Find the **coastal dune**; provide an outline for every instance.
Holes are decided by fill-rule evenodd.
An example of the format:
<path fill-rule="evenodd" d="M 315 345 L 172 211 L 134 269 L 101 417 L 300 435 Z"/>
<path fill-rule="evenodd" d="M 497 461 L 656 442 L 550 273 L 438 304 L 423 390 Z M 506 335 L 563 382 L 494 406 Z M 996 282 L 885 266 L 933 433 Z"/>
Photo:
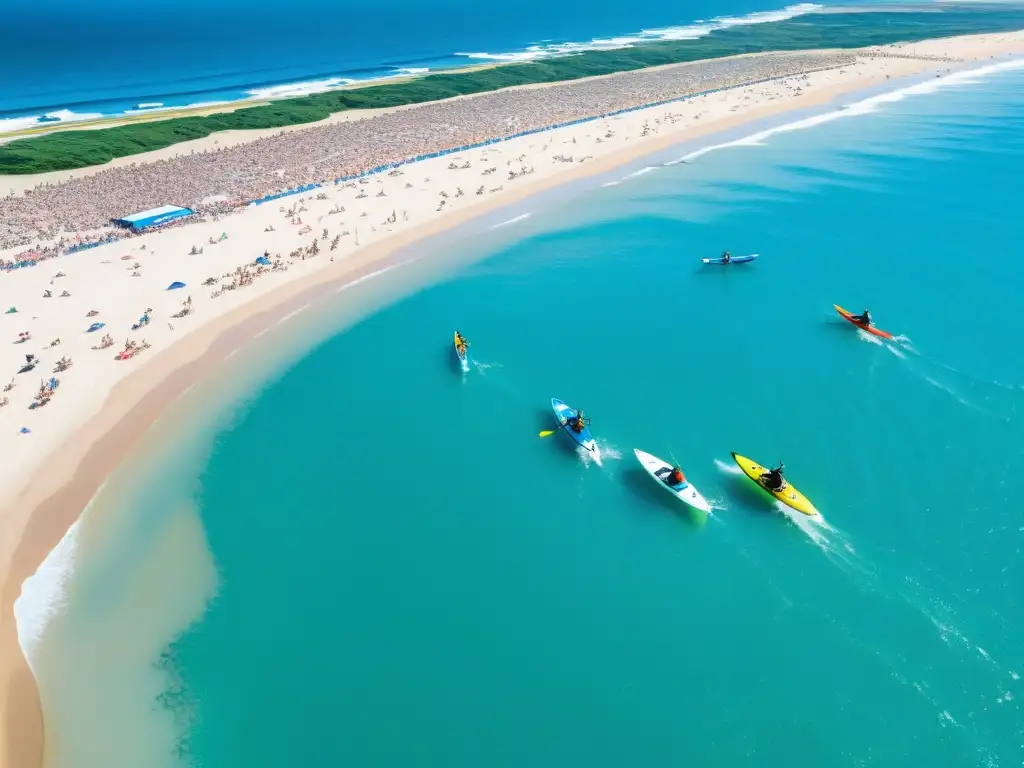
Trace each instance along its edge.
<path fill-rule="evenodd" d="M 0 317 L 0 382 L 14 386 L 0 394 L 0 451 L 17 459 L 0 465 L 0 565 L 4 572 L 0 616 L 0 671 L 3 681 L 0 766 L 39 766 L 46 749 L 57 742 L 42 728 L 67 728 L 52 692 L 61 680 L 34 680 L 23 655 L 13 609 L 23 584 L 60 541 L 104 481 L 169 403 L 235 349 L 302 305 L 305 294 L 328 283 L 340 285 L 395 263 L 395 253 L 425 237 L 558 185 L 603 173 L 684 141 L 708 140 L 717 133 L 800 109 L 820 108 L 838 98 L 903 77 L 946 75 L 953 69 L 1024 55 L 1024 33 L 938 40 L 862 51 L 759 55 L 600 78 L 587 82 L 501 92 L 281 133 L 222 149 L 211 136 L 174 158 L 136 156 L 131 163 L 57 185 L 58 178 L 33 179 L 33 191 L 0 201 L 0 218 L 5 224 L 0 262 L 17 263 L 27 250 L 50 258 L 0 275 L 0 310 L 17 309 Z M 543 105 L 573 95 L 558 117 L 584 121 L 398 167 L 392 171 L 322 187 L 252 207 L 244 201 L 289 185 L 324 181 L 410 156 L 433 140 L 435 150 L 543 127 Z M 168 201 L 198 207 L 204 214 L 176 226 L 58 257 L 75 238 L 106 237 L 108 219 Z M 672 91 L 671 79 L 684 70 L 692 96 Z M 181 517 L 181 536 L 200 536 L 186 510 Z M 657 102 L 667 102 L 602 118 L 601 113 Z M 46 753 L 49 764 L 65 764 L 63 756 Z M 202 199 L 222 198 L 204 210 Z"/>

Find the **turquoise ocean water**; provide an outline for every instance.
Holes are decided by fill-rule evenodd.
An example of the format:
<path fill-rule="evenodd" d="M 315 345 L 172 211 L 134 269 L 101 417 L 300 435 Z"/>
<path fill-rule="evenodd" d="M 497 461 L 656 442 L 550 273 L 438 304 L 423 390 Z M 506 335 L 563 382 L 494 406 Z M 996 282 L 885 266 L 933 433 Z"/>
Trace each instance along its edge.
<path fill-rule="evenodd" d="M 1014 318 L 1024 284 L 1017 180 L 1024 171 L 1024 72 L 1017 69 L 862 105 L 707 153 L 685 148 L 467 228 L 453 248 L 460 262 L 417 292 L 384 276 L 365 285 L 399 300 L 335 334 L 331 308 L 357 300 L 355 289 L 307 312 L 305 341 L 288 353 L 287 325 L 245 353 L 259 375 L 215 380 L 199 386 L 168 416 L 162 445 L 124 469 L 136 482 L 86 515 L 64 550 L 64 593 L 32 655 L 53 725 L 62 734 L 54 765 L 337 766 L 1011 766 L 1024 760 L 1022 570 L 1024 492 L 1021 488 L 1024 331 Z M 789 477 L 822 511 L 820 523 L 783 512 L 736 473 L 729 451 L 786 464 Z M 632 457 L 633 447 L 679 460 L 691 481 L 717 506 L 702 526 L 652 483 Z M 562 436 L 540 440 L 552 395 L 586 408 L 607 458 L 602 468 L 585 461 Z M 838 319 L 831 304 L 870 310 L 898 342 L 881 344 Z M 725 249 L 762 254 L 752 265 L 703 269 L 697 260 Z M 450 342 L 454 327 L 471 338 L 473 366 L 465 376 L 454 365 Z"/>

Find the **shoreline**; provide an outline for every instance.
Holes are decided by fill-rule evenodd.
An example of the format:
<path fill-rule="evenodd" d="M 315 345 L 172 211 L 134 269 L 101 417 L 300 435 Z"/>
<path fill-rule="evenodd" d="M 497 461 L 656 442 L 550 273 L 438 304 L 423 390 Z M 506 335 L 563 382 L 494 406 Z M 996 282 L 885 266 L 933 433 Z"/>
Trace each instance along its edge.
<path fill-rule="evenodd" d="M 211 319 L 113 384 L 97 413 L 73 428 L 58 457 L 48 456 L 44 466 L 29 469 L 25 487 L 3 503 L 4 547 L 1 555 L 5 573 L 0 612 L 0 669 L 5 679 L 0 711 L 4 720 L 0 766 L 15 768 L 40 764 L 44 742 L 41 710 L 30 669 L 21 652 L 12 610 L 24 580 L 30 576 L 78 517 L 103 481 L 145 435 L 155 420 L 195 382 L 214 373 L 227 354 L 258 337 L 295 308 L 328 295 L 342 283 L 351 284 L 377 272 L 411 262 L 403 255 L 413 246 L 544 193 L 607 174 L 677 146 L 698 141 L 710 146 L 726 132 L 746 130 L 759 121 L 791 117 L 796 112 L 825 109 L 838 99 L 873 89 L 899 90 L 899 83 L 882 80 L 871 83 L 853 82 L 796 100 L 784 98 L 753 115 L 737 115 L 683 134 L 676 131 L 622 148 L 590 162 L 541 178 L 460 211 L 449 213 L 361 248 L 350 257 L 277 286 Z M 923 63 L 915 77 L 919 81 L 949 64 Z"/>
<path fill-rule="evenodd" d="M 148 110 L 135 109 L 102 114 L 98 117 L 49 123 L 39 123 L 9 130 L 0 129 L 0 144 L 19 139 L 39 136 L 71 130 L 93 130 L 127 124 L 231 112 L 236 110 L 325 93 L 409 82 L 428 76 L 472 73 L 477 71 L 551 59 L 560 55 L 556 49 L 562 46 L 579 46 L 578 52 L 620 50 L 627 45 L 598 45 L 600 41 L 640 34 L 640 44 L 663 42 L 657 35 L 644 39 L 644 31 L 619 31 L 586 43 L 568 41 L 550 42 L 551 49 L 526 58 L 516 57 L 529 51 L 529 44 L 509 52 L 492 55 L 451 52 L 447 58 L 464 60 L 466 63 L 453 63 L 433 69 L 427 67 L 428 62 L 408 62 L 402 68 L 380 63 L 379 69 L 392 69 L 389 73 L 376 75 L 362 79 L 349 77 L 355 73 L 346 71 L 320 72 L 303 78 L 262 85 L 263 90 L 297 89 L 307 84 L 323 83 L 322 87 L 300 94 L 292 93 L 284 96 L 250 95 L 229 99 L 204 100 L 194 105 L 164 106 Z M 781 21 L 827 10 L 824 6 L 805 4 L 764 12 L 754 12 L 740 19 L 740 25 Z M 10 120 L 44 116 L 70 107 L 51 105 L 49 111 L 42 109 L 30 110 L 24 115 L 13 115 Z M 718 18 L 707 21 L 695 21 L 685 24 L 690 28 L 703 26 L 706 35 L 719 27 Z M 140 102 L 164 103 L 159 100 L 171 97 L 157 93 L 139 97 Z M 659 30 L 668 33 L 674 27 L 670 25 Z M 348 81 L 331 85 L 331 80 Z M 761 19 L 766 14 L 774 18 Z"/>
<path fill-rule="evenodd" d="M 706 60 L 649 66 L 641 70 L 618 72 L 581 77 L 571 80 L 508 86 L 500 89 L 390 107 L 349 109 L 333 113 L 318 121 L 264 129 L 233 129 L 217 131 L 205 136 L 176 143 L 167 147 L 115 158 L 104 163 L 79 168 L 32 174 L 0 174 L 0 185 L 8 187 L 15 196 L 23 196 L 39 185 L 59 184 L 108 170 L 182 157 L 189 154 L 225 149 L 288 133 L 345 123 L 360 122 L 403 111 L 411 111 L 439 104 L 450 104 L 494 94 L 550 88 L 570 84 L 577 87 L 598 81 L 610 80 L 637 72 L 650 74 L 672 69 L 720 61 L 731 61 L 771 56 L 781 57 L 814 54 L 871 58 L 883 51 L 895 50 L 904 43 L 888 46 L 860 49 L 810 49 L 806 51 L 778 51 L 743 53 Z M 549 124 L 531 131 L 490 137 L 484 141 L 458 148 L 447 148 L 440 151 L 451 154 L 509 141 L 528 135 L 537 135 L 573 124 L 602 120 L 628 113 L 695 99 L 718 92 L 759 85 L 819 72 L 832 71 L 836 66 L 823 65 L 797 74 L 784 74 L 704 91 L 699 91 L 600 114 L 592 114 L 569 123 Z M 419 162 L 419 157 L 405 157 L 389 165 L 395 167 Z M 352 177 L 367 177 L 382 172 L 382 168 L 365 169 Z M 318 186 L 329 187 L 350 177 L 322 180 Z M 502 65 L 476 65 L 459 72 L 473 72 Z M 913 54 L 902 56 L 895 54 L 893 58 L 916 59 Z M 968 35 L 958 39 L 992 36 L 988 35 Z M 935 65 L 960 63 L 935 61 Z M 0 146 L 6 141 L 0 133 Z M 287 189 L 282 195 L 294 194 Z"/>
<path fill-rule="evenodd" d="M 33 174 L 0 175 L 0 187 L 7 187 L 17 196 L 22 196 L 38 185 L 60 184 L 74 179 L 99 173 L 109 169 L 154 162 L 200 152 L 231 147 L 282 134 L 345 122 L 357 122 L 400 111 L 417 109 L 436 102 L 424 102 L 391 107 L 351 109 L 334 113 L 321 120 L 276 128 L 223 130 L 200 138 L 186 140 L 164 148 L 116 158 L 104 163 L 80 168 Z M 579 122 L 596 121 L 631 111 L 636 111 L 697 98 L 715 91 L 690 94 L 610 113 L 581 118 Z M 578 78 L 570 81 L 511 86 L 498 90 L 505 92 L 552 87 L 570 82 L 576 85 L 617 77 L 625 73 L 618 72 Z M 859 53 L 858 48 L 848 51 L 837 49 L 816 49 L 806 53 Z M 731 88 L 747 87 L 793 76 L 784 75 L 762 81 L 751 81 Z M 649 73 L 680 66 L 680 64 L 666 64 L 647 67 L 643 71 Z M 440 100 L 447 103 L 479 97 L 484 94 L 475 93 Z M 521 137 L 526 134 L 513 134 L 490 139 L 495 144 Z M 722 57 L 726 59 L 739 59 L 766 55 L 761 52 Z M 503 65 L 492 64 L 469 67 L 458 72 L 468 72 Z M 534 133 L 543 133 L 565 126 L 558 124 L 539 129 Z M 406 158 L 394 165 L 399 166 L 418 162 L 418 158 Z M 381 172 L 378 168 L 362 172 L 359 176 L 371 176 Z M 328 187 L 341 181 L 337 179 L 323 182 L 321 186 Z M 9 139 L 5 134 L 0 134 L 0 146 Z M 473 149 L 486 146 L 485 142 L 464 149 Z M 247 106 L 261 105 L 270 103 L 264 100 Z M 814 71 L 829 71 L 830 67 L 824 67 Z M 804 53 L 800 51 L 784 51 L 779 53 Z M 459 150 L 444 150 L 453 154 Z"/>
<path fill-rule="evenodd" d="M 877 23 L 855 31 L 830 19 L 848 10 L 802 3 L 775 10 L 696 21 L 681 28 L 689 34 L 677 38 L 671 28 L 643 30 L 626 38 L 562 44 L 547 39 L 520 52 L 525 56 L 479 53 L 455 53 L 439 68 L 413 67 L 354 81 L 339 75 L 318 74 L 314 80 L 293 82 L 294 92 L 275 93 L 281 86 L 246 91 L 240 98 L 232 98 L 219 91 L 196 103 L 164 107 L 162 101 L 151 102 L 152 111 L 127 109 L 122 113 L 101 112 L 70 114 L 65 122 L 56 121 L 57 112 L 34 116 L 51 122 L 11 125 L 0 133 L 0 147 L 5 165 L 19 174 L 35 174 L 56 169 L 85 168 L 134 155 L 142 146 L 154 150 L 175 145 L 165 130 L 146 127 L 167 120 L 177 121 L 167 127 L 180 136 L 212 135 L 227 130 L 310 125 L 350 109 L 379 106 L 378 95 L 390 104 L 426 104 L 460 95 L 494 92 L 513 85 L 552 84 L 598 75 L 643 71 L 660 65 L 702 62 L 748 53 L 779 53 L 813 49 L 853 51 L 875 46 L 896 46 L 966 34 L 993 34 L 1020 30 L 1024 20 L 1009 14 L 978 14 L 970 5 L 952 4 L 938 10 L 960 13 L 957 24 L 935 21 L 936 8 L 923 12 L 911 6 L 880 6 L 867 13 L 886 14 Z M 29 137 L 43 137 L 42 145 L 9 152 L 4 145 Z M 126 128 L 102 141 L 91 141 L 88 132 L 109 127 Z M 767 26 L 763 39 L 751 39 L 741 30 L 751 26 Z M 81 132 L 74 140 L 63 141 L 59 134 L 72 130 Z M 452 62 L 460 57 L 485 60 L 481 63 Z M 174 99 L 170 96 L 148 95 L 137 99 Z M 384 96 L 374 90 L 382 87 L 394 89 Z M 270 111 L 253 114 L 266 105 L 274 105 Z M 793 19 L 805 16 L 810 19 L 792 24 Z"/>

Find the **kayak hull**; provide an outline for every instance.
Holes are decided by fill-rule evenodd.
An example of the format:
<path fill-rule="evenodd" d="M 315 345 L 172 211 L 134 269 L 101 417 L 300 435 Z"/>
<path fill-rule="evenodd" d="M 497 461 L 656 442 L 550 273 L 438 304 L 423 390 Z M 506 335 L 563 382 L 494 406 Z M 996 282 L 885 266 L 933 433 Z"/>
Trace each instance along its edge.
<path fill-rule="evenodd" d="M 788 483 L 783 491 L 773 491 L 767 488 L 760 479 L 761 475 L 769 471 L 769 470 L 750 459 L 733 452 L 731 456 L 746 476 L 752 480 L 761 488 L 779 501 L 797 511 L 809 516 L 818 515 L 817 511 L 808 499 L 803 496 L 792 484 Z"/>
<path fill-rule="evenodd" d="M 854 315 L 838 305 L 833 306 L 839 315 L 856 327 L 868 333 L 884 339 L 893 340 L 893 335 L 890 333 L 872 326 L 869 326 L 857 321 L 854 317 Z"/>
<path fill-rule="evenodd" d="M 702 258 L 701 260 L 703 264 L 718 265 L 725 265 L 746 263 L 751 262 L 758 258 L 758 254 L 749 254 L 751 255 L 733 256 L 729 262 L 725 262 L 723 258 Z"/>
<path fill-rule="evenodd" d="M 634 454 L 641 465 L 657 484 L 674 497 L 689 507 L 703 513 L 707 514 L 711 512 L 711 507 L 707 500 L 687 481 L 678 486 L 672 486 L 665 482 L 665 478 L 673 468 L 668 462 L 638 449 L 634 449 Z"/>
<path fill-rule="evenodd" d="M 557 420 L 563 432 L 569 436 L 575 443 L 584 449 L 600 464 L 601 458 L 600 451 L 588 425 L 578 435 L 568 425 L 568 420 L 576 415 L 578 411 L 560 400 L 552 398 L 551 404 Z"/>
<path fill-rule="evenodd" d="M 458 334 L 457 331 L 454 335 L 454 341 L 453 341 L 455 352 L 461 367 L 464 372 L 468 372 L 469 368 L 468 357 L 468 349 L 464 347 L 460 347 Z"/>

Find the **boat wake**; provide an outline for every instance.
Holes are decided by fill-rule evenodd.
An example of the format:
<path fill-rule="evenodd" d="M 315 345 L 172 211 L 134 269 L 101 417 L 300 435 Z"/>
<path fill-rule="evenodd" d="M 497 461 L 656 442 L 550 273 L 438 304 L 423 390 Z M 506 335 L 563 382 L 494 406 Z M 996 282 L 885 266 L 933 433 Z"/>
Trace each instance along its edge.
<path fill-rule="evenodd" d="M 594 454 L 581 446 L 577 446 L 577 453 L 580 457 L 584 465 L 588 467 L 592 465 L 603 466 L 604 462 L 622 460 L 622 453 L 618 448 L 595 438 L 600 455 L 600 459 L 595 458 Z"/>
<path fill-rule="evenodd" d="M 893 341 L 899 345 L 904 350 L 913 354 L 918 354 L 912 343 L 910 337 L 903 334 L 893 336 Z"/>
<path fill-rule="evenodd" d="M 725 525 L 725 519 L 719 516 L 716 512 L 723 512 L 728 511 L 729 507 L 725 497 L 705 497 L 711 508 L 709 515 L 710 518 L 721 524 Z"/>
<path fill-rule="evenodd" d="M 772 506 L 794 527 L 807 537 L 810 542 L 824 552 L 829 559 L 843 570 L 867 571 L 857 560 L 859 554 L 843 532 L 831 525 L 819 511 L 816 515 L 807 515 L 797 511 L 777 500 L 771 500 Z M 730 476 L 747 478 L 738 466 L 716 459 L 715 464 L 719 471 Z M 712 507 L 723 509 L 727 508 L 715 501 Z M 766 500 L 772 498 L 765 495 Z"/>
<path fill-rule="evenodd" d="M 714 463 L 719 470 L 723 473 L 739 477 L 746 477 L 740 468 L 734 464 L 728 463 L 719 459 L 715 459 Z"/>
<path fill-rule="evenodd" d="M 859 328 L 856 331 L 858 339 L 863 342 L 879 346 L 885 346 L 885 345 L 882 339 Z"/>
<path fill-rule="evenodd" d="M 492 369 L 504 367 L 499 363 L 490 363 L 474 359 L 469 362 L 481 375 L 487 375 L 487 371 Z"/>

